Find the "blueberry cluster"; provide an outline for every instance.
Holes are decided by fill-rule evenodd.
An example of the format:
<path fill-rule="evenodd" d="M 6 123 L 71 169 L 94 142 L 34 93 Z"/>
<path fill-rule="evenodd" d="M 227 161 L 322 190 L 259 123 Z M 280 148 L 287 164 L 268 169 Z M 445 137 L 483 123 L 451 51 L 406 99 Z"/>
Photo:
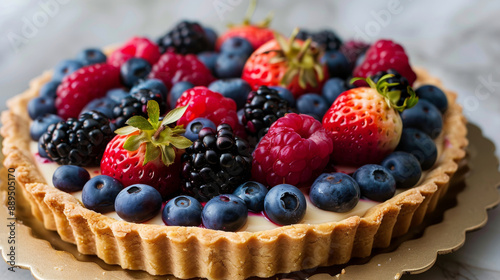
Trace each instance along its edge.
<path fill-rule="evenodd" d="M 202 201 L 207 201 L 211 198 L 220 194 L 232 193 L 240 184 L 249 178 L 252 160 L 247 141 L 235 136 L 230 126 L 226 124 L 222 124 L 217 127 L 216 132 L 209 128 L 203 128 L 199 133 L 199 139 L 193 142 L 191 146 L 186 149 L 181 159 L 183 166 L 183 170 L 181 175 L 183 182 L 183 192 L 193 196 Z"/>

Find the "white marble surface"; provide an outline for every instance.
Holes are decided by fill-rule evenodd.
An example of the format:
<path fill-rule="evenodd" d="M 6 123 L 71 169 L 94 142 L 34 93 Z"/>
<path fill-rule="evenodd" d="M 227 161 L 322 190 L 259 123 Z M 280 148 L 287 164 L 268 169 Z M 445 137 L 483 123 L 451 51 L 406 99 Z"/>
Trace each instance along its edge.
<path fill-rule="evenodd" d="M 486 135 L 500 147 L 500 43 L 500 1 L 480 0 L 413 1 L 409 0 L 355 1 L 288 1 L 261 1 L 255 15 L 256 20 L 262 18 L 271 10 L 275 10 L 275 18 L 272 26 L 287 35 L 296 25 L 310 28 L 333 27 L 344 39 L 356 36 L 374 40 L 378 38 L 392 38 L 405 46 L 413 64 L 426 67 L 433 74 L 440 77 L 447 87 L 459 93 L 459 101 L 464 107 L 464 112 L 468 119 L 481 127 Z M 246 1 L 240 0 L 180 1 L 136 1 L 18 0 L 14 1 L 0 0 L 0 110 L 5 109 L 5 99 L 26 89 L 29 80 L 45 70 L 52 67 L 60 60 L 72 57 L 84 47 L 105 45 L 126 40 L 134 34 L 154 37 L 161 35 L 176 22 L 183 18 L 196 19 L 219 30 L 229 21 L 239 21 L 247 6 Z M 433 268 L 423 274 L 403 277 L 402 279 L 500 279 L 500 207 L 489 212 L 490 221 L 482 230 L 467 234 L 465 246 L 454 253 L 439 257 Z M 0 261 L 0 279 L 33 279 L 29 271 L 8 272 L 6 264 Z"/>

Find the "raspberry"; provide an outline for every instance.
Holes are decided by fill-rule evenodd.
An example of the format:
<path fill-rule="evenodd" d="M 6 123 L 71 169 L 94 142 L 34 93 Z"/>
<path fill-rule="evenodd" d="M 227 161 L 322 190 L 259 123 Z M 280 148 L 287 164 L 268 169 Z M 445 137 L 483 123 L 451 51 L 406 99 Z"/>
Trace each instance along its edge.
<path fill-rule="evenodd" d="M 192 54 L 184 55 L 176 54 L 171 52 L 167 52 L 161 56 L 157 63 L 153 67 L 152 71 L 149 75 L 149 78 L 154 78 L 162 80 L 169 90 L 176 82 L 186 81 L 190 82 L 196 86 L 208 86 L 214 79 L 209 69 Z"/>
<path fill-rule="evenodd" d="M 136 57 L 142 58 L 149 62 L 152 66 L 156 63 L 160 56 L 160 52 L 158 46 L 151 42 L 149 39 L 141 37 L 134 37 L 117 49 L 110 54 L 106 63 L 119 67 L 125 62 L 131 58 Z"/>
<path fill-rule="evenodd" d="M 94 99 L 105 96 L 107 91 L 114 88 L 120 87 L 120 71 L 117 67 L 107 64 L 94 64 L 80 69 L 65 77 L 57 89 L 57 95 L 55 104 L 57 109 L 57 114 L 65 119 L 73 117 L 76 118 L 85 106 Z"/>
<path fill-rule="evenodd" d="M 218 93 L 211 91 L 205 87 L 195 87 L 184 92 L 178 100 L 176 107 L 189 106 L 183 116 L 177 121 L 177 124 L 187 126 L 188 123 L 194 119 L 200 117 L 206 118 L 212 121 L 215 125 L 219 125 L 225 123 L 231 126 L 237 136 L 245 138 L 246 134 L 243 126 L 239 123 L 237 113 L 237 108 L 234 100 L 225 97 Z"/>
<path fill-rule="evenodd" d="M 330 133 L 322 127 L 321 123 L 310 116 L 291 113 L 279 119 L 270 127 L 269 131 L 260 141 L 253 153 L 252 176 L 255 180 L 271 187 L 284 183 L 294 185 L 302 183 L 306 183 L 320 174 L 328 163 L 330 155 L 333 149 L 333 145 Z"/>
<path fill-rule="evenodd" d="M 409 59 L 401 45 L 389 40 L 379 40 L 372 45 L 366 52 L 365 60 L 358 66 L 354 69 L 353 76 L 356 77 L 369 77 L 374 75 L 381 71 L 386 71 L 390 69 L 394 69 L 400 74 L 408 79 L 408 81 L 412 86 L 416 79 L 416 75 L 409 63 Z M 355 85 L 362 85 L 363 81 L 358 81 Z"/>

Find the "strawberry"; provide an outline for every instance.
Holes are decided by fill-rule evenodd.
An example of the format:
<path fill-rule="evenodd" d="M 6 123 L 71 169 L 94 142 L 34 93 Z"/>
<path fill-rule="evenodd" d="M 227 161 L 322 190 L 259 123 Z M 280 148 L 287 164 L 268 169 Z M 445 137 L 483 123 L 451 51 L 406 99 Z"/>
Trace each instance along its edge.
<path fill-rule="evenodd" d="M 128 41 L 120 47 L 112 52 L 107 59 L 107 63 L 115 66 L 119 67 L 125 62 L 131 58 L 135 57 L 142 58 L 149 62 L 152 65 L 156 63 L 160 56 L 160 52 L 158 46 L 146 38 L 140 37 L 133 37 Z"/>
<path fill-rule="evenodd" d="M 57 109 L 57 114 L 64 119 L 73 118 L 77 118 L 84 107 L 92 100 L 98 98 L 105 96 L 106 92 L 111 89 L 116 88 L 121 86 L 120 81 L 120 70 L 116 67 L 105 63 L 91 65 L 81 68 L 64 78 L 57 89 L 55 104 Z"/>
<path fill-rule="evenodd" d="M 210 71 L 203 63 L 199 61 L 195 55 L 190 54 L 186 55 L 176 54 L 172 52 L 167 52 L 161 56 L 157 63 L 153 65 L 151 73 L 149 74 L 149 78 L 154 78 L 162 80 L 169 90 L 176 82 L 186 81 L 190 82 L 196 86 L 208 86 L 214 79 Z"/>
<path fill-rule="evenodd" d="M 296 28 L 289 40 L 278 34 L 275 34 L 275 39 L 268 42 L 263 45 L 253 53 L 247 61 L 243 69 L 242 78 L 250 84 L 253 90 L 257 90 L 261 85 L 272 86 L 282 86 L 288 88 L 296 98 L 306 93 L 315 92 L 321 92 L 323 85 L 328 78 L 328 72 L 326 66 L 320 63 L 320 58 L 322 54 L 320 50 L 311 45 L 311 38 L 304 41 L 294 39 L 299 31 Z"/>
<path fill-rule="evenodd" d="M 386 71 L 390 69 L 393 69 L 403 76 L 406 77 L 410 84 L 411 87 L 416 79 L 416 75 L 409 63 L 409 59 L 401 45 L 389 40 L 380 40 L 371 45 L 371 46 L 366 52 L 364 61 L 354 69 L 353 74 L 354 77 L 362 77 L 366 78 L 374 75 L 381 71 Z M 367 85 L 362 81 L 360 80 L 356 82 L 357 86 Z"/>
<path fill-rule="evenodd" d="M 230 25 L 230 29 L 228 30 L 219 37 L 216 42 L 216 50 L 220 50 L 221 45 L 226 40 L 233 37 L 240 37 L 248 40 L 251 44 L 254 50 L 258 49 L 262 45 L 270 40 L 274 38 L 273 30 L 268 28 L 269 25 L 272 18 L 272 16 L 268 16 L 265 20 L 260 23 L 252 24 L 250 20 L 256 7 L 256 1 L 251 1 L 247 11 L 247 14 L 243 21 L 242 25 Z"/>
<path fill-rule="evenodd" d="M 368 83 L 371 87 L 360 87 L 349 90 L 341 94 L 332 105 L 323 118 L 323 127 L 332 132 L 333 150 L 331 158 L 336 165 L 359 166 L 370 163 L 378 163 L 396 148 L 399 142 L 402 131 L 402 121 L 398 111 L 413 107 L 418 101 L 414 91 L 410 89 L 410 95 L 401 106 L 397 105 L 401 95 L 401 91 L 389 91 L 388 87 L 396 85 L 389 84 L 386 80 L 394 75 L 388 74 L 381 78 L 376 84 L 369 78 L 357 78 L 352 80 L 361 79 Z"/>
<path fill-rule="evenodd" d="M 188 106 L 186 112 L 178 121 L 177 124 L 187 126 L 188 123 L 194 119 L 200 117 L 206 118 L 212 121 L 217 126 L 220 124 L 225 123 L 231 126 L 236 135 L 245 138 L 246 134 L 244 128 L 238 121 L 237 110 L 236 104 L 233 99 L 224 97 L 220 93 L 214 92 L 205 87 L 195 87 L 184 92 L 178 99 L 176 107 Z"/>
<path fill-rule="evenodd" d="M 193 143 L 182 135 L 185 131 L 182 126 L 176 126 L 172 128 L 168 126 L 179 119 L 185 111 L 186 107 L 178 108 L 170 111 L 160 123 L 159 118 L 160 112 L 158 102 L 151 100 L 148 104 L 149 119 L 139 116 L 134 116 L 127 121 L 128 126 L 116 130 L 117 135 L 107 146 L 101 161 L 101 174 L 113 177 L 122 183 L 125 187 L 134 184 L 147 184 L 157 189 L 164 199 L 170 197 L 180 189 L 180 179 L 179 174 L 181 170 L 180 158 L 181 152 Z"/>

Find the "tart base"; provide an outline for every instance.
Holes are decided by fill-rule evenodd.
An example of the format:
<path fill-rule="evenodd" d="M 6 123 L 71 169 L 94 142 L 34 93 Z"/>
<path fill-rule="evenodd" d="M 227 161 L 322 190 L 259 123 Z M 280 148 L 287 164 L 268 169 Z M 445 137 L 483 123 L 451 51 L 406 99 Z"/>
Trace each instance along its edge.
<path fill-rule="evenodd" d="M 203 277 L 211 279 L 242 279 L 252 276 L 267 277 L 280 273 L 345 263 L 354 257 L 365 257 L 370 255 L 373 248 L 388 247 L 392 238 L 405 234 L 411 226 L 420 224 L 425 216 L 433 211 L 448 187 L 450 178 L 458 168 L 457 162 L 465 156 L 464 150 L 467 145 L 465 121 L 459 105 L 455 102 L 456 94 L 445 89 L 450 105 L 444 117 L 444 133 L 448 142 L 443 149 L 440 164 L 431 170 L 424 181 L 417 187 L 408 190 L 383 203 L 372 208 L 362 217 L 354 216 L 342 221 L 315 225 L 298 224 L 260 232 L 224 232 L 198 228 L 135 224 L 112 219 L 84 208 L 77 199 L 46 184 L 43 177 L 35 167 L 34 159 L 29 152 L 29 118 L 25 109 L 28 100 L 36 96 L 41 86 L 50 79 L 51 73 L 47 72 L 32 82 L 28 91 L 8 101 L 9 110 L 2 113 L 2 134 L 5 138 L 3 152 L 6 157 L 4 166 L 16 169 L 16 177 L 35 217 L 43 222 L 47 229 L 56 230 L 63 240 L 76 244 L 79 251 L 84 254 L 94 254 L 109 264 L 117 264 L 126 269 L 144 270 L 154 275 L 172 274 L 180 278 Z M 443 88 L 438 80 L 429 76 L 425 70 L 417 69 L 419 84 L 434 84 Z"/>

